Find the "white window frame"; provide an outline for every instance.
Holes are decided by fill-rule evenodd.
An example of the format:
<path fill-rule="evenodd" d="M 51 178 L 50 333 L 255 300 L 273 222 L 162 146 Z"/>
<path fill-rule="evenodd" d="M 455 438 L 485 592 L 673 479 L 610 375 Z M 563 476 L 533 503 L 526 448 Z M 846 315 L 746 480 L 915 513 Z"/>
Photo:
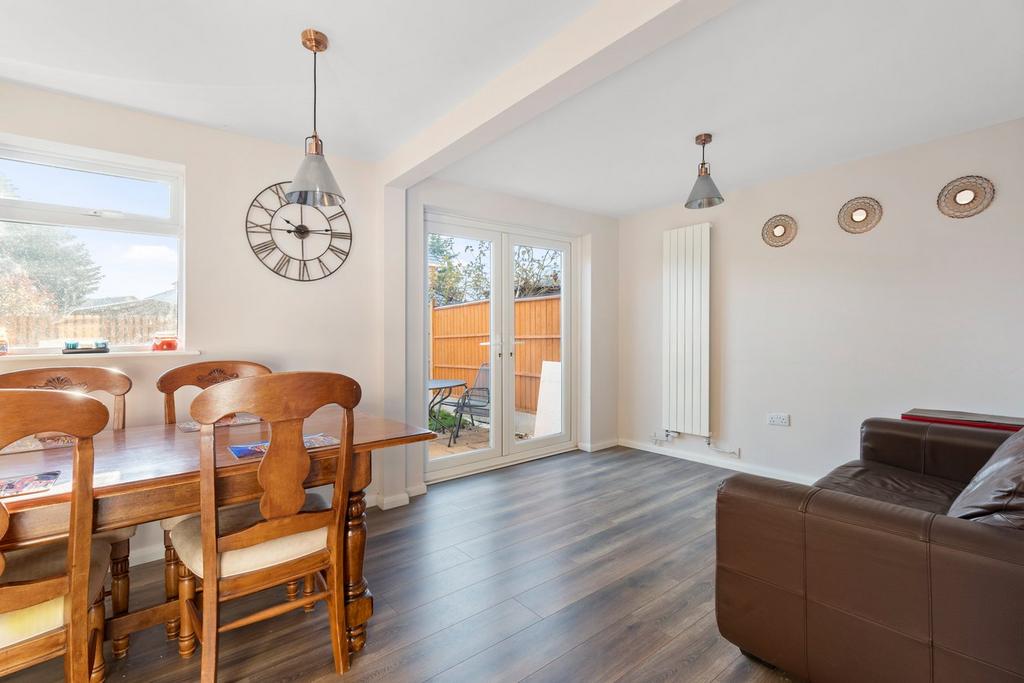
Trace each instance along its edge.
<path fill-rule="evenodd" d="M 169 217 L 163 218 L 84 207 L 73 207 L 0 197 L 0 221 L 172 236 L 178 238 L 177 309 L 177 335 L 180 350 L 185 348 L 185 249 L 184 204 L 185 170 L 183 165 L 0 132 L 0 158 L 46 165 L 82 171 L 164 183 L 170 187 Z M 51 347 L 10 352 L 8 357 L 22 357 L 55 353 Z M 138 351 L 149 349 L 149 343 L 140 345 L 124 345 L 112 347 L 112 351 Z"/>

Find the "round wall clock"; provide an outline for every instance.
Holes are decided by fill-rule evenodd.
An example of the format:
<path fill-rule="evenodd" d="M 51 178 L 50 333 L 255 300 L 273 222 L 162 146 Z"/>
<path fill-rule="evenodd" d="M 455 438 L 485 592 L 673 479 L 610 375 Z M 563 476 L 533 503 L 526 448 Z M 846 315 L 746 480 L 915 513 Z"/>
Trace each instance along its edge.
<path fill-rule="evenodd" d="M 263 189 L 253 200 L 246 215 L 246 234 L 253 252 L 268 269 L 285 278 L 297 281 L 312 281 L 322 279 L 337 271 L 349 257 L 352 241 L 352 228 L 348 215 L 341 206 L 328 207 L 323 212 L 318 207 L 289 203 L 285 196 L 290 182 L 281 182 Z"/>

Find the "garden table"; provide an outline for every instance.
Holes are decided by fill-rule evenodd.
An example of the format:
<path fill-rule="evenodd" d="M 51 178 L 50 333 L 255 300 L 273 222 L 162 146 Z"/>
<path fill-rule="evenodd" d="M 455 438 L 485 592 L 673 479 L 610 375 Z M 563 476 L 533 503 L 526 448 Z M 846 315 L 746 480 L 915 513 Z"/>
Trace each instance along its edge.
<path fill-rule="evenodd" d="M 460 387 L 466 388 L 466 381 L 457 379 L 429 379 L 427 382 L 427 389 L 434 393 L 428 405 L 428 414 L 430 423 L 437 428 L 434 430 L 443 433 L 447 430 L 440 419 L 438 412 L 441 404 L 450 397 L 454 389 Z"/>

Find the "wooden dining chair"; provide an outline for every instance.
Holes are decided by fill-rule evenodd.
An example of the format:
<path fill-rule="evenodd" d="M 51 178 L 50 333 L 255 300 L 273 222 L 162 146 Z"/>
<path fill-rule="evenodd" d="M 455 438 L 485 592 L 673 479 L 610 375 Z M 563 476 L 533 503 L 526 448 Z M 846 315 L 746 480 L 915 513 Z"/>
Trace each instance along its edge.
<path fill-rule="evenodd" d="M 98 400 L 87 396 L 14 389 L 0 389 L 0 448 L 39 432 L 59 432 L 76 437 L 72 460 L 68 540 L 0 553 L 0 677 L 63 654 L 65 681 L 103 681 L 104 583 L 111 543 L 93 537 L 93 436 L 106 426 L 109 415 L 107 408 Z M 8 530 L 11 518 L 8 509 L 0 500 L 0 542 Z"/>
<path fill-rule="evenodd" d="M 164 394 L 164 421 L 166 425 L 176 424 L 175 392 L 184 387 L 192 386 L 204 389 L 229 380 L 267 375 L 273 373 L 269 368 L 261 364 L 249 361 L 225 360 L 223 361 L 207 361 L 188 364 L 171 369 L 161 375 L 157 380 L 157 390 Z M 187 514 L 164 519 L 160 523 L 164 536 L 165 558 L 165 595 L 168 602 L 178 599 L 178 559 L 170 541 L 170 531 L 179 523 L 195 515 Z M 166 634 L 169 639 L 178 638 L 179 618 L 173 618 L 166 623 Z"/>
<path fill-rule="evenodd" d="M 132 389 L 132 381 L 128 375 L 120 371 L 103 367 L 81 366 L 69 366 L 28 369 L 0 374 L 0 389 L 24 389 L 49 390 L 84 393 L 103 392 L 112 395 L 114 412 L 111 422 L 113 430 L 124 430 L 126 417 L 126 394 Z M 136 526 L 99 533 L 96 537 L 111 542 L 111 597 L 112 609 L 115 616 L 126 614 L 129 610 L 130 579 L 129 575 L 130 557 L 130 539 L 136 534 Z M 126 657 L 128 646 L 128 636 L 113 641 L 113 653 L 116 658 Z"/>
<path fill-rule="evenodd" d="M 157 389 L 164 394 L 164 424 L 176 424 L 175 392 L 183 387 L 192 386 L 205 389 L 228 380 L 267 375 L 272 373 L 271 369 L 261 364 L 249 361 L 226 360 L 198 362 L 177 367 L 162 374 L 157 380 Z"/>
<path fill-rule="evenodd" d="M 170 534 L 179 558 L 180 655 L 192 656 L 197 637 L 202 648 L 202 682 L 216 680 L 218 635 L 322 600 L 327 601 L 335 672 L 342 673 L 350 667 L 347 641 L 344 576 L 345 556 L 344 539 L 353 451 L 353 410 L 362 396 L 358 382 L 339 374 L 315 372 L 288 372 L 244 379 L 210 387 L 193 400 L 190 414 L 201 424 L 200 455 L 200 517 L 181 522 Z M 259 501 L 242 507 L 217 508 L 217 455 L 225 449 L 215 443 L 214 423 L 227 414 L 242 411 L 258 415 L 271 424 L 271 440 L 256 473 L 263 493 Z M 343 409 L 339 424 L 340 443 L 332 500 L 328 508 L 303 489 L 312 464 L 303 440 L 303 420 L 324 405 L 337 404 Z M 221 625 L 219 617 L 220 603 L 311 576 L 314 582 L 300 601 L 286 601 Z M 202 580 L 201 608 L 196 597 L 195 576 Z"/>

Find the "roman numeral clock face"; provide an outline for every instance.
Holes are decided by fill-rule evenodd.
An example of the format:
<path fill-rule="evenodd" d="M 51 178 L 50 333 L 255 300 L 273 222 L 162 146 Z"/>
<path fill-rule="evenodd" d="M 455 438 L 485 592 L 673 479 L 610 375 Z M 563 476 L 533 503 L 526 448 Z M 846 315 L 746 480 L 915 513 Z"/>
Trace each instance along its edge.
<path fill-rule="evenodd" d="M 310 281 L 322 279 L 337 271 L 347 260 L 352 245 L 352 228 L 347 214 L 341 206 L 320 208 L 287 202 L 285 195 L 290 182 L 283 182 L 268 187 L 259 193 L 250 205 L 246 218 L 246 232 L 249 243 L 254 253 L 266 267 L 282 277 L 298 281 Z"/>

